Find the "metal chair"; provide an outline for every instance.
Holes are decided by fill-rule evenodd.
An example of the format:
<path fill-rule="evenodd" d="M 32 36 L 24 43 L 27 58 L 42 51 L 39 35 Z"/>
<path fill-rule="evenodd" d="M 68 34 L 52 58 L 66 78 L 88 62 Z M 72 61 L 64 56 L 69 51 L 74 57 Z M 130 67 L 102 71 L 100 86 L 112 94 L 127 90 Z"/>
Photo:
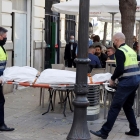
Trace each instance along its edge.
<path fill-rule="evenodd" d="M 109 86 L 105 85 L 105 94 L 104 99 L 105 97 L 104 104 L 104 119 L 106 119 L 106 116 L 107 112 L 106 114 L 107 110 L 107 95 L 108 97 L 108 103 L 109 101 L 108 109 L 110 109 L 111 103 L 113 99 L 114 95 L 116 91 L 116 89 L 108 87 Z M 136 91 L 136 94 L 134 102 L 133 108 L 135 115 L 135 117 L 138 117 L 138 91 Z"/>
<path fill-rule="evenodd" d="M 65 68 L 64 64 L 51 64 L 53 70 L 54 69 L 65 70 Z"/>
<path fill-rule="evenodd" d="M 105 73 L 105 68 L 94 68 L 93 70 L 92 68 L 91 75 L 92 76 L 96 74 L 103 73 Z M 100 97 L 103 103 L 104 92 L 104 88 L 101 84 L 100 89 L 101 93 L 99 94 L 101 94 Z"/>
<path fill-rule="evenodd" d="M 73 68 L 65 67 L 65 70 L 73 71 L 76 72 L 76 68 Z"/>
<path fill-rule="evenodd" d="M 43 108 L 44 106 L 44 98 L 45 90 L 41 88 L 40 89 L 40 101 L 39 105 L 41 106 L 41 104 Z M 64 64 L 51 64 L 53 70 L 54 69 L 65 70 L 65 68 Z"/>
<path fill-rule="evenodd" d="M 96 74 L 103 73 L 105 73 L 105 68 L 94 68 L 93 70 L 92 68 L 91 75 L 92 76 Z"/>

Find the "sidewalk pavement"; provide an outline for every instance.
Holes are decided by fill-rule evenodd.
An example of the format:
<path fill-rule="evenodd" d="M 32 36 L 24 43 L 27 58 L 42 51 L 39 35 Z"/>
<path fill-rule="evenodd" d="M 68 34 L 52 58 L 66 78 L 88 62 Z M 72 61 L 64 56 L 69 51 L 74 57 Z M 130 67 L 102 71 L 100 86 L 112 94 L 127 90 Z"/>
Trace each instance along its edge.
<path fill-rule="evenodd" d="M 67 107 L 66 113 L 67 117 L 64 117 L 62 113 L 63 111 L 58 103 L 59 101 L 57 98 L 56 102 L 55 111 L 53 112 L 50 111 L 49 113 L 43 116 L 41 115 L 47 110 L 48 102 L 48 93 L 46 89 L 45 98 L 45 107 L 43 108 L 39 106 L 39 95 L 40 89 L 38 88 L 25 88 L 27 89 L 18 90 L 15 94 L 11 93 L 5 95 L 6 102 L 5 105 L 5 121 L 8 126 L 16 128 L 15 129 L 15 131 L 11 132 L 0 132 L 0 140 L 66 140 L 66 138 L 70 130 L 72 124 L 73 114 L 69 109 L 69 107 Z M 108 140 L 140 140 L 140 137 L 136 137 L 126 136 L 124 132 L 129 130 L 129 126 L 127 121 L 126 119 L 120 120 L 118 119 L 115 124 L 108 138 Z M 100 119 L 92 122 L 88 122 L 89 131 L 91 129 L 95 131 L 100 129 L 102 125 L 105 121 L 103 118 L 103 112 L 101 109 L 101 112 Z M 91 140 L 101 140 L 98 137 L 91 135 Z M 140 118 L 137 118 L 138 126 L 140 129 Z M 117 117 L 120 118 L 121 116 Z"/>

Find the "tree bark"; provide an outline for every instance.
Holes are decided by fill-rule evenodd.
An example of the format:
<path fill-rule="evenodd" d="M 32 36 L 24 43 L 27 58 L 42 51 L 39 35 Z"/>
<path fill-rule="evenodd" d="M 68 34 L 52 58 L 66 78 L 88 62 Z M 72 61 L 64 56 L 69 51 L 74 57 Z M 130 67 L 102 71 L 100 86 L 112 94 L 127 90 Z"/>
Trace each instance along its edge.
<path fill-rule="evenodd" d="M 131 47 L 133 47 L 133 38 L 134 26 L 135 20 L 136 8 L 137 4 L 136 0 L 119 0 L 119 7 L 121 14 L 122 30 L 122 31 L 124 34 L 126 38 L 126 44 L 130 46 Z"/>
<path fill-rule="evenodd" d="M 106 41 L 107 31 L 107 22 L 105 22 L 104 26 L 104 30 L 103 43 L 104 47 L 106 45 Z"/>

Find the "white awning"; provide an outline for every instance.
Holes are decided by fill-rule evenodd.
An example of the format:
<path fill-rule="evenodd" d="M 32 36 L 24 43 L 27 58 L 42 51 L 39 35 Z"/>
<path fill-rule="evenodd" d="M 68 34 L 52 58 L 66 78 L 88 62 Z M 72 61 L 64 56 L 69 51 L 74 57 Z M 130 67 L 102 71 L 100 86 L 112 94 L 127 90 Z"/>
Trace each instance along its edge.
<path fill-rule="evenodd" d="M 98 17 L 97 20 L 103 22 L 107 22 L 112 23 L 112 18 L 110 17 Z M 115 17 L 114 20 L 115 23 L 121 23 L 121 18 L 119 17 Z M 137 17 L 136 16 L 136 21 L 140 21 L 140 16 L 139 18 Z"/>
<path fill-rule="evenodd" d="M 90 0 L 90 16 L 95 17 L 107 17 L 111 15 L 108 13 L 119 13 L 114 16 L 118 17 L 121 17 L 119 7 L 119 0 Z M 79 0 L 71 0 L 73 1 L 61 2 L 63 3 L 53 4 L 52 7 L 52 11 L 54 11 L 60 13 L 72 15 L 78 15 L 79 11 Z M 140 18 L 140 0 L 137 0 L 137 11 L 136 16 L 139 16 Z"/>

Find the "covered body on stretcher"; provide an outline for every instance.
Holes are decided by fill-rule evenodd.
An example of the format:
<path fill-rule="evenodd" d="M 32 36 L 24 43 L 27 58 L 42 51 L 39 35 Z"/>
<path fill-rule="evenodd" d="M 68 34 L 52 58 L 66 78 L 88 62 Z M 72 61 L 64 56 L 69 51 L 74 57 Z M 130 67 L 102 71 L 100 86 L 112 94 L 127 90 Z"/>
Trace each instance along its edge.
<path fill-rule="evenodd" d="M 69 87 L 74 85 L 75 83 L 76 76 L 76 72 L 66 70 L 48 69 L 47 69 L 40 73 L 36 69 L 27 66 L 23 67 L 13 66 L 15 67 L 12 67 L 6 68 L 4 72 L 2 77 L 1 78 L 3 79 L 3 83 L 11 84 L 15 84 L 23 86 L 40 87 L 48 88 L 55 87 Z M 95 75 L 91 77 L 92 76 L 87 76 L 87 80 L 88 84 L 96 84 L 101 83 L 110 79 L 111 75 L 110 73 L 103 73 L 101 74 L 95 74 Z"/>

